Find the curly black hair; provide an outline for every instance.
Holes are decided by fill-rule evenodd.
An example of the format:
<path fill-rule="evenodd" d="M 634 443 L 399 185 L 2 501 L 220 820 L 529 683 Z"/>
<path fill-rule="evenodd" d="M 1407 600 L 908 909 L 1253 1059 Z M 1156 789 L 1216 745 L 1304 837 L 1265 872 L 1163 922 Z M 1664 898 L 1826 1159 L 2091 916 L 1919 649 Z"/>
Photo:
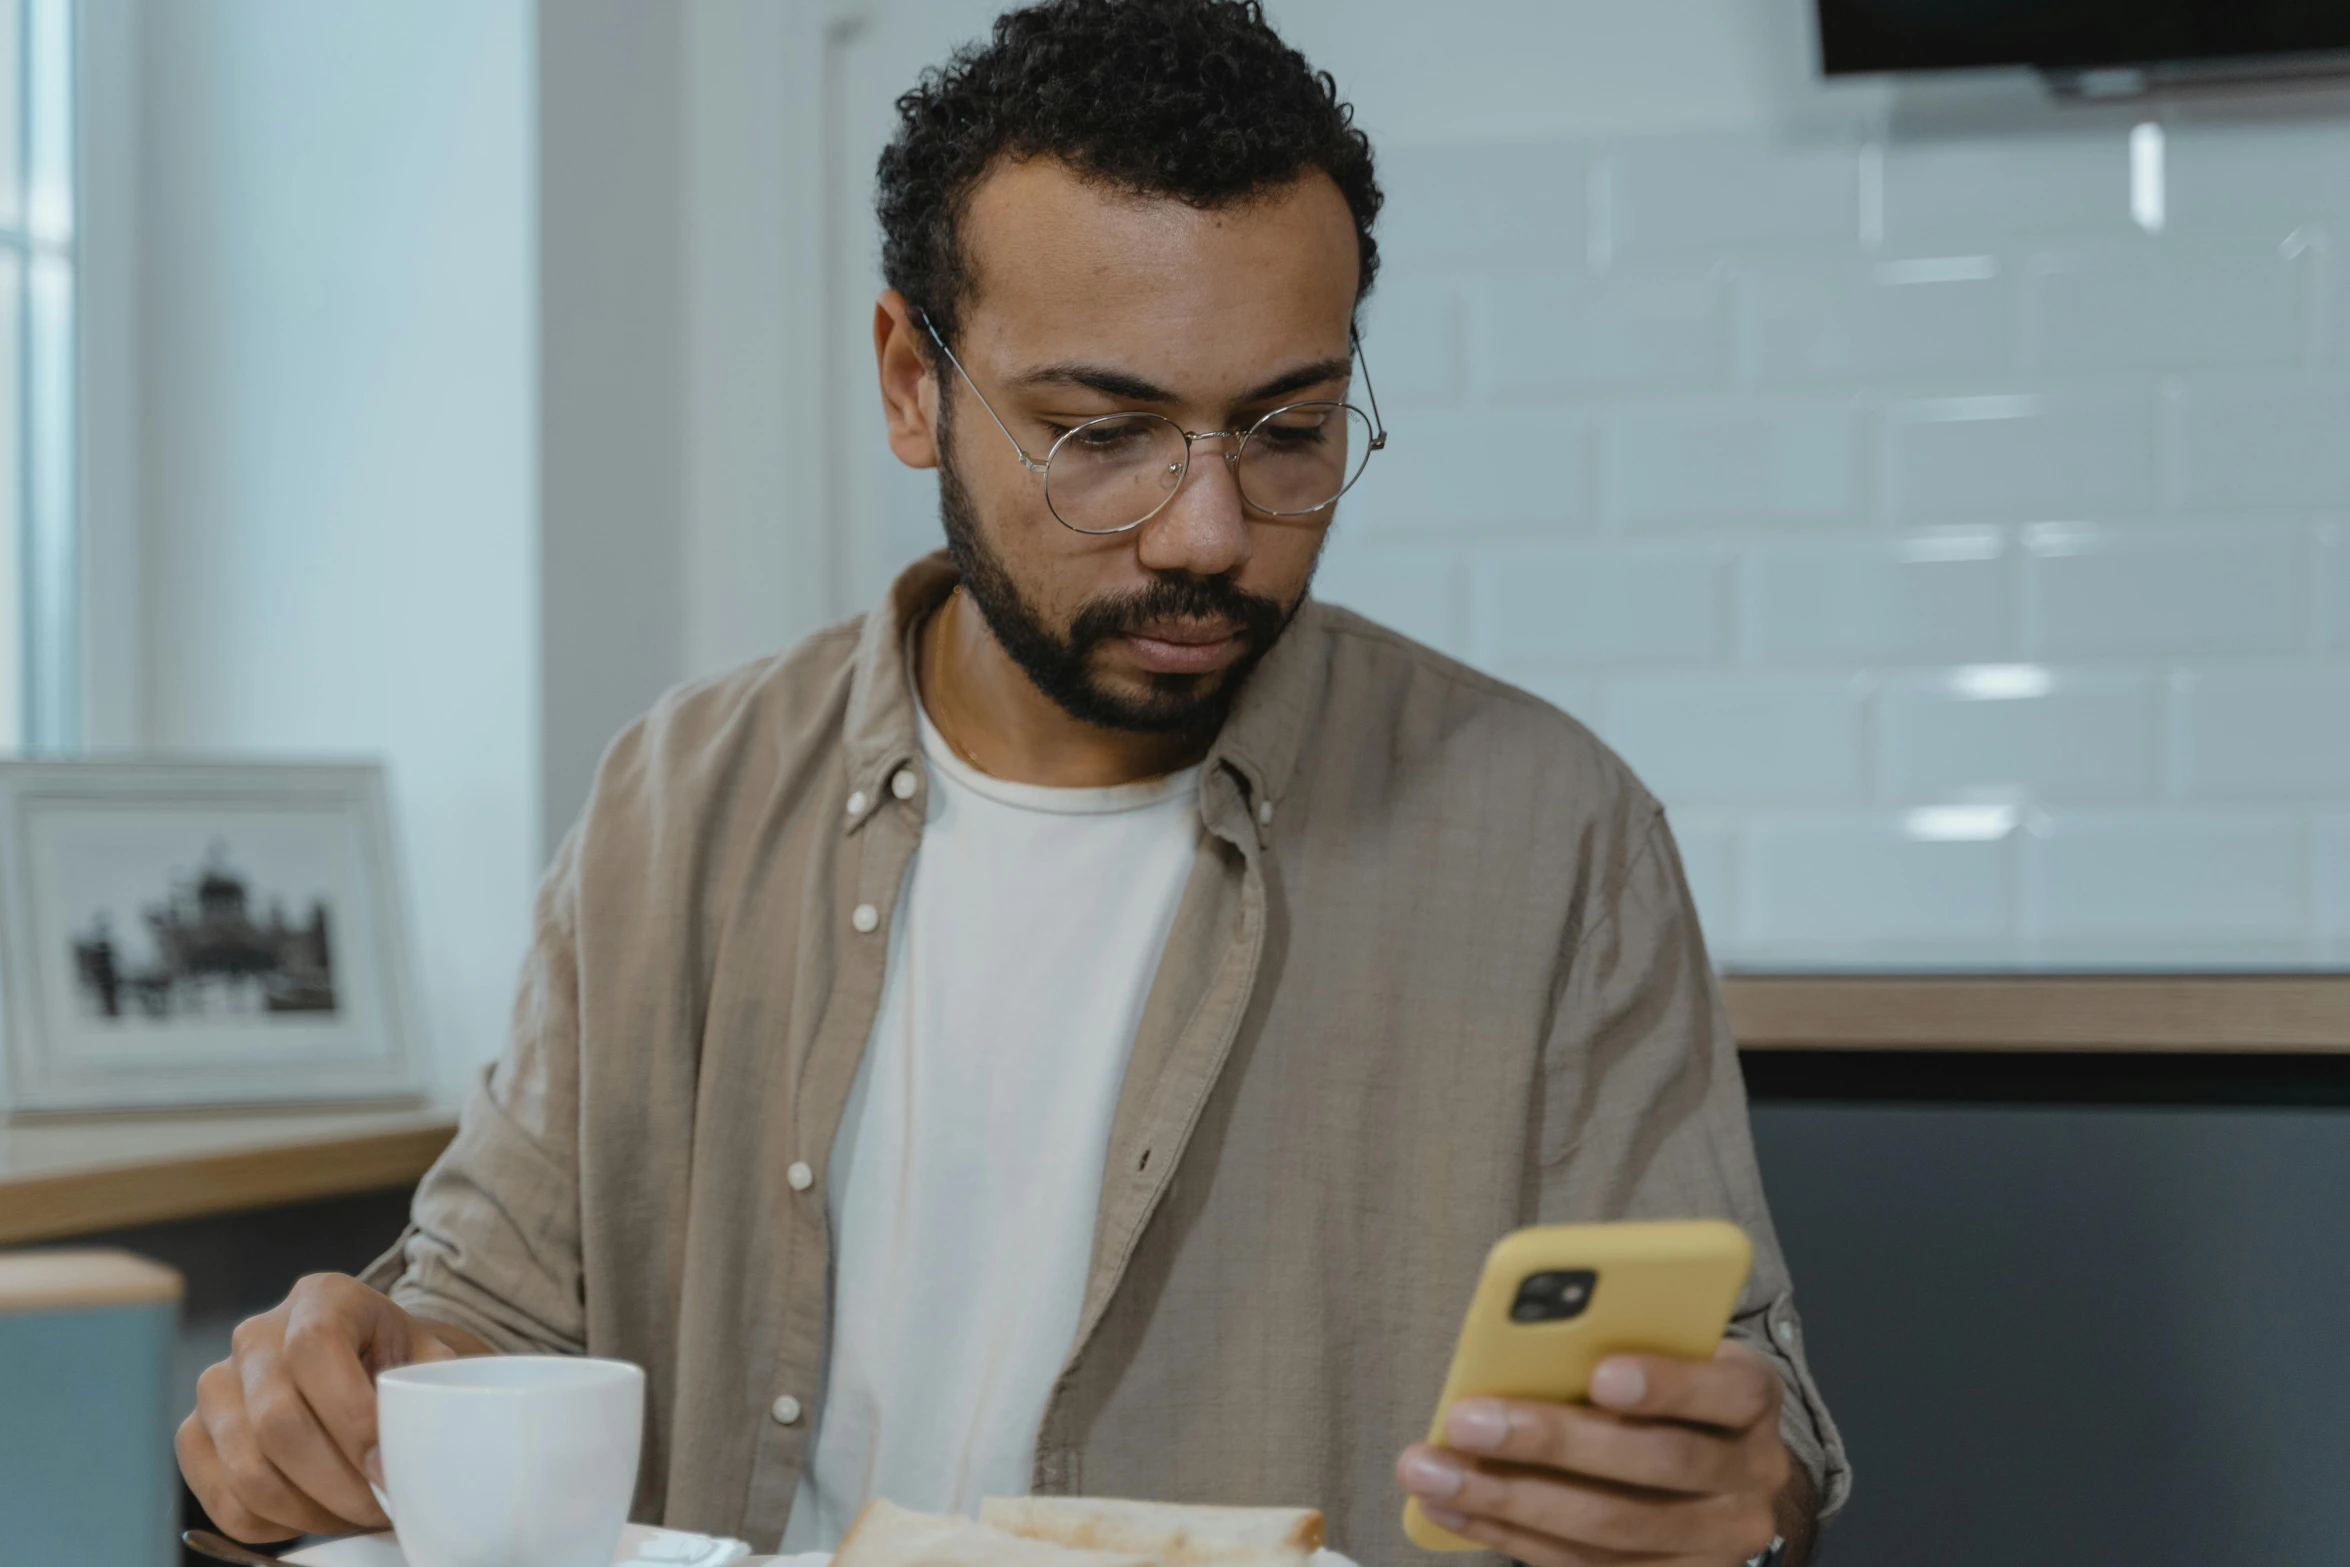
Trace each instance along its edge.
<path fill-rule="evenodd" d="M 1115 188 L 1215 209 L 1285 185 L 1316 168 L 1336 182 L 1355 220 L 1360 260 L 1357 301 L 1371 288 L 1380 258 L 1372 229 L 1382 201 L 1369 142 L 1328 72 L 1317 72 L 1266 23 L 1260 0 L 1045 0 L 999 16 L 987 41 L 962 48 L 897 100 L 898 130 L 878 161 L 876 196 L 884 277 L 951 342 L 973 276 L 958 233 L 970 194 L 996 159 L 1049 156 Z"/>

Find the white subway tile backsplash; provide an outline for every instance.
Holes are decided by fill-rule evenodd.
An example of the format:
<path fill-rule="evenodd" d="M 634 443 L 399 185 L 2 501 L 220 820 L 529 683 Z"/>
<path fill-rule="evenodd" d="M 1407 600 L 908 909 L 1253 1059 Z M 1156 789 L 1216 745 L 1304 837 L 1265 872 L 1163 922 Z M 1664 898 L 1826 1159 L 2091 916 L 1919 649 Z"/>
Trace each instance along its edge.
<path fill-rule="evenodd" d="M 1864 722 L 1868 690 L 1865 677 L 1843 675 L 1720 674 L 1625 676 L 1607 682 L 1596 728 L 1666 804 L 1859 802 L 1865 795 Z"/>
<path fill-rule="evenodd" d="M 1937 836 L 1900 816 L 1858 815 L 1798 821 L 1764 820 L 1749 827 L 1740 877 L 1739 941 L 1745 949 L 1780 950 L 1799 959 L 1804 952 L 1835 949 L 1866 958 L 1874 952 L 1933 949 L 1956 953 L 2006 940 L 2011 930 L 2012 854 L 2006 831 L 1983 836 Z"/>
<path fill-rule="evenodd" d="M 1466 308 L 1459 284 L 1408 275 L 1381 281 L 1365 306 L 1363 356 L 1382 407 L 1405 411 L 1454 403 L 1462 398 L 1466 381 Z M 1353 394 L 1359 402 L 1368 400 L 1359 389 Z"/>
<path fill-rule="evenodd" d="M 2134 223 L 2126 121 L 2075 133 L 1897 133 L 1881 154 L 1840 141 L 1719 134 L 1385 151 L 1384 279 L 1365 309 L 1366 352 L 1395 437 L 1343 508 L 1316 591 L 1514 681 L 1594 725 L 1668 801 L 1715 954 L 1730 964 L 2350 962 L 2350 259 L 2350 120 L 2170 128 L 2161 233 Z"/>
<path fill-rule="evenodd" d="M 2307 836 L 2298 822 L 2263 816 L 2206 817 L 2146 813 L 2099 815 L 2057 813 L 2034 821 L 2025 842 L 2026 922 L 2031 935 L 2053 939 L 2131 937 L 2177 942 L 2253 940 L 2283 942 L 2307 934 L 2310 895 Z"/>
<path fill-rule="evenodd" d="M 1889 146 L 1884 156 L 1883 235 L 1890 246 L 1909 247 L 1999 236 L 2133 230 L 2127 132 L 2115 128 L 2077 134 L 1996 136 L 1925 140 Z"/>
<path fill-rule="evenodd" d="M 1728 277 L 1716 269 L 1655 273 L 1622 271 L 1592 275 L 1553 273 L 1507 274 L 1496 279 L 1483 297 L 1478 335 L 1492 393 L 1505 398 L 1570 394 L 1606 387 L 1705 386 L 1725 380 L 1731 339 Z"/>
<path fill-rule="evenodd" d="M 1785 246 L 1854 246 L 1860 237 L 1858 148 L 1844 142 L 1802 143 L 1740 135 L 1699 134 L 1648 138 L 1612 144 L 1605 152 L 1606 242 L 1614 257 L 1701 253 Z"/>
<path fill-rule="evenodd" d="M 2185 379 L 2172 395 L 2174 487 L 2177 504 L 2190 509 L 2323 508 L 2350 504 L 2350 377 L 2270 373 L 2263 375 L 2206 375 Z"/>
<path fill-rule="evenodd" d="M 2005 542 L 1998 529 L 1948 528 L 1892 539 L 1846 538 L 1779 540 L 1756 546 L 1749 554 L 1748 611 L 1753 652 L 1765 662 L 1842 662 L 1861 666 L 1942 661 L 1992 662 L 2011 654 L 2012 610 Z"/>
<path fill-rule="evenodd" d="M 1757 406 L 1744 404 L 1659 408 L 1622 412 L 1607 423 L 1603 467 L 1608 517 L 1632 529 L 1717 525 L 1757 528 L 1843 524 L 1858 521 L 1861 504 L 1856 410 L 1850 404 L 1789 402 Z"/>
<path fill-rule="evenodd" d="M 2154 369 L 2184 366 L 2298 365 L 2309 351 L 2315 250 L 2266 240 L 2194 241 L 2140 239 L 2131 243 L 2061 249 L 2034 255 L 2024 268 L 2028 350 L 2032 364 L 2056 371 Z"/>
<path fill-rule="evenodd" d="M 2160 758 L 2160 698 L 2152 675 L 2061 672 L 2025 665 L 1956 670 L 1941 674 L 1890 678 L 1879 701 L 1883 775 L 1892 798 L 1905 801 L 2142 800 L 2155 796 Z"/>
<path fill-rule="evenodd" d="M 2317 595 L 2321 647 L 2331 653 L 2350 653 L 2350 527 L 2335 525 L 2321 530 L 2318 546 Z"/>
<path fill-rule="evenodd" d="M 2311 220 L 2339 222 L 2350 215 L 2350 184 L 2345 184 L 2344 169 L 2350 169 L 2350 125 L 2340 120 L 2310 118 L 2289 126 L 2174 127 L 2167 136 L 2167 215 L 2170 230 L 2177 233 L 2235 233 L 2278 240 Z"/>
<path fill-rule="evenodd" d="M 1494 264 L 1512 266 L 1576 264 L 1587 257 L 1590 179 L 1587 152 L 1578 144 L 1546 141 L 1382 149 L 1378 174 L 1386 197 L 1379 232 L 1383 261 L 1401 271 Z"/>
<path fill-rule="evenodd" d="M 1519 680 L 1518 667 L 1712 662 L 1726 654 L 1729 644 L 1730 559 L 1721 551 L 1700 547 L 1591 545 L 1489 550 L 1476 557 L 1471 577 L 1472 647 L 1478 663 Z"/>
<path fill-rule="evenodd" d="M 1349 608 L 1452 656 L 1462 656 L 1463 567 L 1458 551 L 1440 546 L 1401 546 L 1366 541 L 1358 534 L 1335 531 L 1314 578 L 1314 597 Z"/>
<path fill-rule="evenodd" d="M 2013 283 L 1999 257 L 1984 254 L 1767 266 L 1758 271 L 1754 285 L 1753 330 L 1758 374 L 1767 382 L 1996 374 L 2015 365 L 2017 338 Z"/>
<path fill-rule="evenodd" d="M 2320 936 L 2328 945 L 2329 955 L 2336 961 L 2350 960 L 2350 813 L 2320 819 L 2316 826 L 2315 872 L 2317 881 Z"/>
<path fill-rule="evenodd" d="M 1904 401 L 1887 410 L 1884 463 L 1889 505 L 1896 516 L 1909 521 L 1971 521 L 2002 517 L 2045 518 L 2145 510 L 2154 500 L 2156 422 L 2150 394 L 2141 388 L 2024 391 Z"/>
<path fill-rule="evenodd" d="M 2184 674 L 2174 681 L 2182 784 L 2189 798 L 2203 800 L 2350 801 L 2350 665 L 2338 663 L 2237 670 L 2203 669 Z"/>
<path fill-rule="evenodd" d="M 2304 529 L 2237 524 L 2186 530 L 2134 528 L 2087 524 L 2054 524 L 2027 528 L 2026 652 L 2060 658 L 2150 655 L 2290 654 L 2303 646 L 2307 626 L 2309 541 Z"/>
<path fill-rule="evenodd" d="M 1373 459 L 1339 509 L 1337 526 L 1356 525 L 1378 533 L 1416 532 L 1463 539 L 1500 533 L 1559 533 L 1592 525 L 1591 433 L 1582 417 L 1545 406 L 1418 411 L 1391 423 L 1391 443 Z"/>

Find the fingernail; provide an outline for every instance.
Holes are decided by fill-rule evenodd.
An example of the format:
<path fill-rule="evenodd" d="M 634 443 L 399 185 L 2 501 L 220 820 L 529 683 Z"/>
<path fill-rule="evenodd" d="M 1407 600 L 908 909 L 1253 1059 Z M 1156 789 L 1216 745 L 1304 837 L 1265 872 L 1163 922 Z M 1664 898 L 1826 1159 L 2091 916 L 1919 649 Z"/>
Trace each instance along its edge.
<path fill-rule="evenodd" d="M 370 1447 L 364 1454 L 361 1463 L 361 1468 L 364 1476 L 372 1485 L 381 1486 L 385 1484 L 379 1448 Z"/>
<path fill-rule="evenodd" d="M 1457 1493 L 1463 1482 L 1463 1472 L 1458 1466 L 1434 1454 L 1416 1454 L 1405 1462 L 1403 1477 L 1406 1488 L 1417 1496 L 1445 1498 Z"/>
<path fill-rule="evenodd" d="M 1593 1402 L 1607 1407 L 1628 1408 L 1639 1404 L 1645 1397 L 1647 1389 L 1644 1370 L 1635 1361 L 1620 1358 L 1604 1361 L 1594 1369 L 1590 1379 L 1590 1395 Z"/>
<path fill-rule="evenodd" d="M 1422 1502 L 1422 1511 L 1425 1516 L 1439 1527 L 1451 1531 L 1458 1532 L 1466 1526 L 1469 1521 L 1467 1515 Z"/>
<path fill-rule="evenodd" d="M 1491 1399 L 1470 1399 L 1455 1404 L 1447 1414 L 1446 1433 L 1451 1446 L 1474 1451 L 1491 1451 L 1501 1447 L 1509 1435 L 1508 1413 L 1503 1405 Z"/>

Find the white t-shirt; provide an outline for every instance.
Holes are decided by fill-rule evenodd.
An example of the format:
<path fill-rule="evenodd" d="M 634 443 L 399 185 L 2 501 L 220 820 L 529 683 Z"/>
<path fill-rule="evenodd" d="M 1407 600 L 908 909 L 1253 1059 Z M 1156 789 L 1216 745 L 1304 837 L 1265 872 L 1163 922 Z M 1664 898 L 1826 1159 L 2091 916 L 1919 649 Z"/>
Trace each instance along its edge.
<path fill-rule="evenodd" d="M 864 1501 L 875 1495 L 921 1510 L 968 1513 L 985 1494 L 1026 1494 L 1045 1403 L 1073 1345 L 1088 1269 L 1109 1133 L 1141 1012 L 1199 844 L 1198 769 L 1113 788 L 1052 788 L 995 780 L 961 762 L 922 715 L 922 744 L 931 779 L 927 824 L 892 923 L 882 999 L 832 1154 L 826 1192 L 834 1239 L 831 1348 L 821 1420 L 781 1546 L 786 1553 L 832 1549 Z"/>

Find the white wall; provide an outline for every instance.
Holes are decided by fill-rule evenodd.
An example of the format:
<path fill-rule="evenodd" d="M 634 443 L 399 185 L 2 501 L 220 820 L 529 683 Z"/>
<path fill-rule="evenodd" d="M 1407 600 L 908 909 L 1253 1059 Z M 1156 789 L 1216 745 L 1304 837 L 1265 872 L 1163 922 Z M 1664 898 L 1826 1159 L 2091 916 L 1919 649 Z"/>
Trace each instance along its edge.
<path fill-rule="evenodd" d="M 612 736 L 681 676 L 684 645 L 685 280 L 681 7 L 628 0 L 564 0 L 539 7 L 537 49 L 539 158 L 535 181 L 540 241 L 536 302 L 540 322 L 539 405 L 542 825 L 548 849 L 583 807 L 597 761 Z"/>
<path fill-rule="evenodd" d="M 144 7 L 141 169 L 146 743 L 208 753 L 378 755 L 388 760 L 409 875 L 426 1027 L 451 1071 L 500 1047 L 539 858 L 532 8 L 523 0 L 424 0 L 320 6 L 305 0 L 176 0 Z"/>

